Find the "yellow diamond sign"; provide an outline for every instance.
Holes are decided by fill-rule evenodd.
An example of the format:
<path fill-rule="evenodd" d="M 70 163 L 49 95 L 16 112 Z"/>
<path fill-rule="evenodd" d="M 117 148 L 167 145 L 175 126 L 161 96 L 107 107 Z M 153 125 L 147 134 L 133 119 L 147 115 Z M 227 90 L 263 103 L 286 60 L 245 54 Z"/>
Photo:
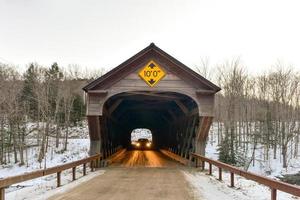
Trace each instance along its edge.
<path fill-rule="evenodd" d="M 139 76 L 151 87 L 152 87 L 158 83 L 166 74 L 159 65 L 152 60 L 150 62 L 145 65 L 139 73 Z"/>

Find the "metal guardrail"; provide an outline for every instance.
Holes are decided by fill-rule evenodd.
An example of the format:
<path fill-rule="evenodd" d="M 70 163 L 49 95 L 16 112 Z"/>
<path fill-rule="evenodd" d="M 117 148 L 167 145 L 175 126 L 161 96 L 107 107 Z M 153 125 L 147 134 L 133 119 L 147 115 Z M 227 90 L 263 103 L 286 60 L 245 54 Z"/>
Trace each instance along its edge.
<path fill-rule="evenodd" d="M 4 200 L 5 198 L 5 188 L 6 188 L 14 184 L 26 181 L 45 176 L 52 174 L 57 173 L 57 187 L 61 187 L 61 172 L 65 170 L 73 168 L 72 169 L 72 175 L 73 181 L 76 180 L 76 167 L 80 165 L 83 165 L 83 174 L 85 177 L 86 173 L 86 169 L 87 163 L 90 163 L 91 171 L 94 171 L 95 167 L 99 166 L 102 157 L 100 154 L 96 154 L 87 158 L 57 166 L 45 169 L 27 173 L 20 175 L 9 177 L 2 179 L 0 179 L 0 200 Z"/>
<path fill-rule="evenodd" d="M 279 181 L 266 177 L 252 173 L 224 163 L 222 162 L 210 159 L 195 153 L 191 153 L 190 159 L 195 158 L 197 168 L 199 160 L 203 164 L 201 164 L 203 171 L 205 167 L 205 163 L 206 161 L 209 165 L 209 175 L 212 175 L 212 165 L 213 165 L 219 168 L 219 180 L 222 180 L 222 169 L 228 170 L 230 173 L 230 180 L 231 182 L 230 186 L 234 188 L 234 174 L 244 177 L 247 179 L 252 180 L 259 183 L 264 185 L 270 187 L 271 191 L 271 200 L 276 200 L 277 196 L 277 190 L 279 190 L 299 197 L 300 195 L 300 187 L 294 185 Z"/>

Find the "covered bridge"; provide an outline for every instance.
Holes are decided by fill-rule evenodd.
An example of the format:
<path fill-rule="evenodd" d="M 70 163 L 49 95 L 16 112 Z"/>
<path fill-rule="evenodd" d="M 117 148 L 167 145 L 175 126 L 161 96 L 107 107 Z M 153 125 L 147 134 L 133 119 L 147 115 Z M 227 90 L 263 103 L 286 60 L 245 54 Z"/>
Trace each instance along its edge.
<path fill-rule="evenodd" d="M 214 96 L 221 89 L 183 64 L 156 46 L 152 42 L 150 45 L 104 75 L 93 81 L 84 87 L 87 107 L 87 118 L 91 143 L 90 150 L 90 154 L 102 153 L 104 157 L 111 155 L 118 146 L 128 147 L 131 143 L 130 139 L 130 135 L 133 129 L 138 128 L 145 128 L 150 129 L 153 135 L 153 143 L 156 148 L 166 148 L 184 157 L 188 157 L 190 152 L 204 153 L 207 136 L 213 119 L 214 109 Z"/>

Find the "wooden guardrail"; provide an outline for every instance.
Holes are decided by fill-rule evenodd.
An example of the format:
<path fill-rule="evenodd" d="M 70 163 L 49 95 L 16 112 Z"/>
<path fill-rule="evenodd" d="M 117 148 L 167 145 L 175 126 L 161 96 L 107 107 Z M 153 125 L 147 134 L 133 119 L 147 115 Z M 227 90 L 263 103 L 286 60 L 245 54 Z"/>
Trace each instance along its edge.
<path fill-rule="evenodd" d="M 212 165 L 213 165 L 219 168 L 218 175 L 219 175 L 218 179 L 222 181 L 222 169 L 228 170 L 230 173 L 230 186 L 234 188 L 234 174 L 244 177 L 247 179 L 252 180 L 259 183 L 264 185 L 270 187 L 271 191 L 271 200 L 276 200 L 277 196 L 277 190 L 279 190 L 299 197 L 300 195 L 300 187 L 294 185 L 279 181 L 266 177 L 255 174 L 224 163 L 219 161 L 213 160 L 200 155 L 199 154 L 191 153 L 190 160 L 195 157 L 196 165 L 197 168 L 198 164 L 198 160 L 199 162 L 200 160 L 202 169 L 204 170 L 206 161 L 209 165 L 209 175 L 212 175 Z"/>
<path fill-rule="evenodd" d="M 85 177 L 86 173 L 86 168 L 88 163 L 90 163 L 91 172 L 92 171 L 94 171 L 95 167 L 99 166 L 102 157 L 100 154 L 96 154 L 87 158 L 57 166 L 45 169 L 27 173 L 21 175 L 13 176 L 2 179 L 0 179 L 0 200 L 4 200 L 5 198 L 5 188 L 6 188 L 14 184 L 26 181 L 45 176 L 56 173 L 57 175 L 57 187 L 61 187 L 61 172 L 65 170 L 73 168 L 72 169 L 72 181 L 76 180 L 76 167 L 80 165 L 83 165 L 83 174 Z"/>
<path fill-rule="evenodd" d="M 106 167 L 112 164 L 113 163 L 117 160 L 124 155 L 127 150 L 124 148 L 123 148 L 120 147 L 116 149 L 115 153 L 114 153 L 107 158 L 103 159 L 102 162 L 102 166 L 105 167 Z"/>
<path fill-rule="evenodd" d="M 160 152 L 166 156 L 172 159 L 173 160 L 174 160 L 184 165 L 188 165 L 189 161 L 189 160 L 186 159 L 168 150 L 163 149 L 159 149 Z"/>

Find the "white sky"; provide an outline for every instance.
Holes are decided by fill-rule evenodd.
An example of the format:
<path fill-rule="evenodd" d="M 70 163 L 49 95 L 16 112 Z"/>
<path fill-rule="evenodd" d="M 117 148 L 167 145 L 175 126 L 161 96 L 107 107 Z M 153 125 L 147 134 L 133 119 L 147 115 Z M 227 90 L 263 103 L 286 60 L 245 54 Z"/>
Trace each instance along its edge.
<path fill-rule="evenodd" d="M 199 65 L 201 58 L 209 58 L 211 65 L 221 63 L 228 59 L 239 57 L 248 68 L 250 72 L 256 73 L 264 71 L 279 59 L 294 66 L 300 70 L 300 0 L 293 0 L 204 0 L 107 0 L 0 0 L 0 62 L 8 62 L 19 65 L 21 70 L 30 62 L 35 61 L 44 65 L 49 65 L 55 61 L 64 66 L 71 64 L 77 64 L 90 67 L 94 69 L 104 67 L 108 70 L 116 66 L 153 42 L 158 46 L 182 62 L 191 67 Z"/>

